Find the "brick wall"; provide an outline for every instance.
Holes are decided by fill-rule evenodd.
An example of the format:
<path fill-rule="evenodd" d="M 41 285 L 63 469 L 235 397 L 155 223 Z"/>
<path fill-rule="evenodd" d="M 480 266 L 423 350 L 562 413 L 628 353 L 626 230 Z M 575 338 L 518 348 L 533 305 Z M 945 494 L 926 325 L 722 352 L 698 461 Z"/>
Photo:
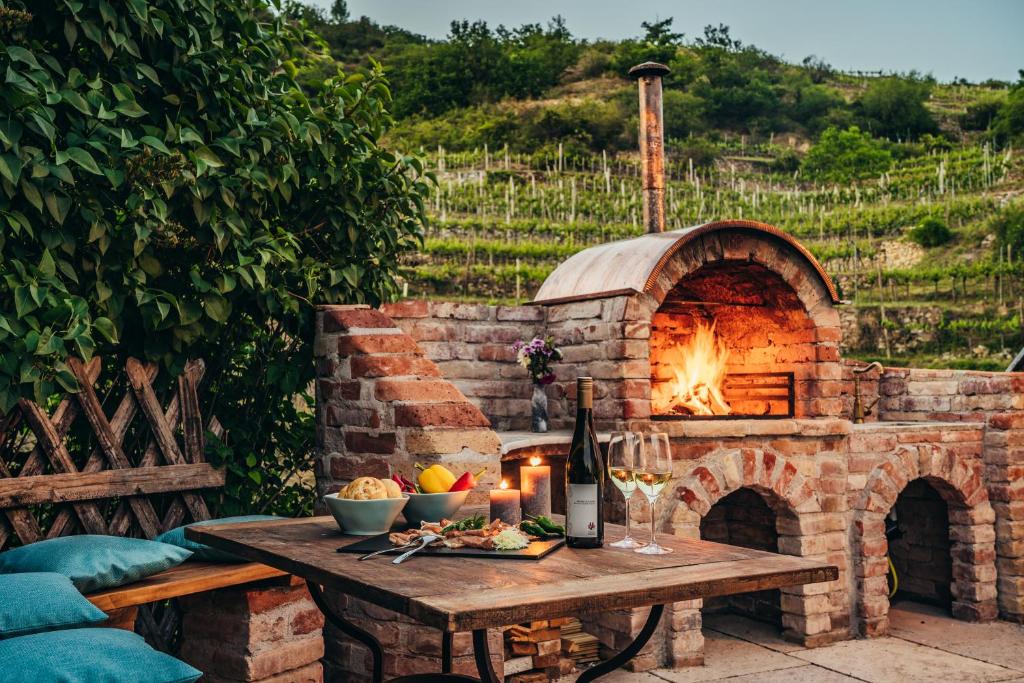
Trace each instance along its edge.
<path fill-rule="evenodd" d="M 914 421 L 942 420 L 974 423 L 983 428 L 982 460 L 983 464 L 983 479 L 995 517 L 995 541 L 999 613 L 1002 618 L 1024 622 L 1024 488 L 1024 373 L 1004 373 L 946 370 L 928 370 L 887 368 L 879 384 L 881 396 L 880 419 Z"/>
<path fill-rule="evenodd" d="M 470 504 L 486 500 L 486 491 L 498 479 L 500 443 L 487 418 L 454 385 L 443 378 L 439 366 L 426 357 L 418 343 L 379 311 L 359 306 L 322 306 L 318 312 L 315 351 L 317 370 L 317 407 L 318 487 L 323 494 L 360 475 L 387 477 L 398 471 L 412 478 L 415 462 L 441 462 L 454 471 L 487 468 L 481 484 L 471 495 Z"/>
<path fill-rule="evenodd" d="M 533 306 L 490 306 L 478 304 L 408 300 L 383 306 L 383 311 L 404 331 L 417 342 L 427 358 L 433 361 L 442 374 L 488 417 L 493 427 L 499 430 L 525 430 L 530 428 L 532 386 L 527 371 L 515 362 L 515 354 L 510 348 L 514 342 L 544 335 L 545 309 Z"/>
<path fill-rule="evenodd" d="M 319 683 L 324 679 L 320 658 L 324 655 L 323 616 L 312 600 L 303 582 L 293 579 L 289 585 L 268 587 L 256 585 L 211 591 L 181 598 L 179 603 L 183 611 L 181 658 L 204 673 L 203 680 L 210 683 L 229 683 L 259 681 L 267 683 Z"/>

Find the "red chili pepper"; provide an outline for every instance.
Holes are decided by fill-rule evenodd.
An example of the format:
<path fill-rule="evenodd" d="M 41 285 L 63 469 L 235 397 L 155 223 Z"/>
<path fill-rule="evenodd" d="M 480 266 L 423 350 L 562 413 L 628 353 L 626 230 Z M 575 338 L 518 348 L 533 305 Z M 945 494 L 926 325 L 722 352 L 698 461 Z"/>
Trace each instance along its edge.
<path fill-rule="evenodd" d="M 477 484 L 476 478 L 482 475 L 486 471 L 486 467 L 475 474 L 467 471 L 456 480 L 450 488 L 448 492 L 455 492 L 473 489 Z"/>
<path fill-rule="evenodd" d="M 399 484 L 401 487 L 403 492 L 412 493 L 417 492 L 416 485 L 411 481 L 405 477 L 401 475 L 395 475 Z"/>

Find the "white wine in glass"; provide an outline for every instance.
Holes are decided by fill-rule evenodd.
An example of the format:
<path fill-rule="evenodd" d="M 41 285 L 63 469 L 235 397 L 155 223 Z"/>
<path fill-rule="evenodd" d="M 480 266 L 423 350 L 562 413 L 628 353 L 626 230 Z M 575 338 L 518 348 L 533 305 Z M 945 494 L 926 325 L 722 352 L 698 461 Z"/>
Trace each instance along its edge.
<path fill-rule="evenodd" d="M 634 549 L 639 547 L 643 544 L 630 536 L 630 514 L 629 509 L 630 501 L 637 486 L 635 478 L 635 462 L 638 437 L 634 432 L 613 432 L 608 444 L 608 464 L 610 480 L 613 484 L 622 494 L 625 500 L 626 514 L 626 532 L 624 538 L 608 545 L 615 548 Z"/>
<path fill-rule="evenodd" d="M 672 478 L 672 466 L 670 445 L 668 435 L 664 433 L 654 433 L 639 439 L 634 476 L 637 488 L 646 496 L 650 504 L 651 516 L 651 542 L 635 550 L 635 552 L 645 554 L 665 554 L 673 552 L 671 548 L 660 546 L 656 541 L 657 511 L 657 502 L 660 495 Z"/>

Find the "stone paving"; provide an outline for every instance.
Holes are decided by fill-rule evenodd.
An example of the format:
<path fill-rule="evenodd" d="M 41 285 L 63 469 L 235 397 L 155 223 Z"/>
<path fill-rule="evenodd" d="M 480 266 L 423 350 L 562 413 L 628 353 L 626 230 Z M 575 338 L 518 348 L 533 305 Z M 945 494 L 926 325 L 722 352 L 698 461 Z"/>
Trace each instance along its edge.
<path fill-rule="evenodd" d="M 705 618 L 706 666 L 675 670 L 660 669 L 645 673 L 618 672 L 600 680 L 612 683 L 702 683 L 717 681 L 740 683 L 928 683 L 949 679 L 957 683 L 1024 683 L 1024 626 L 1007 622 L 981 624 L 956 621 L 940 609 L 904 601 L 890 608 L 890 637 L 846 641 L 819 648 L 809 649 L 784 641 L 772 627 L 737 616 L 710 615 Z"/>

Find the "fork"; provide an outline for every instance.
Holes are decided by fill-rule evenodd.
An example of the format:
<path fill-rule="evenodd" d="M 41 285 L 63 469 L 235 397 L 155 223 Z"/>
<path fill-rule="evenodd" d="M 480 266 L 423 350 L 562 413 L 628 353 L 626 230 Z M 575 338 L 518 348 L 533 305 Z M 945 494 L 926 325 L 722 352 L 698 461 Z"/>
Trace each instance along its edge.
<path fill-rule="evenodd" d="M 357 558 L 359 561 L 366 560 L 375 556 L 405 549 L 415 546 L 420 540 L 416 539 L 404 545 L 390 547 L 361 556 Z M 344 552 L 344 547 L 338 548 L 338 552 Z"/>
<path fill-rule="evenodd" d="M 427 535 L 422 537 L 421 537 L 419 546 L 405 552 L 393 560 L 392 561 L 393 564 L 400 564 L 417 552 L 428 546 L 428 545 L 441 538 L 439 535 Z"/>

